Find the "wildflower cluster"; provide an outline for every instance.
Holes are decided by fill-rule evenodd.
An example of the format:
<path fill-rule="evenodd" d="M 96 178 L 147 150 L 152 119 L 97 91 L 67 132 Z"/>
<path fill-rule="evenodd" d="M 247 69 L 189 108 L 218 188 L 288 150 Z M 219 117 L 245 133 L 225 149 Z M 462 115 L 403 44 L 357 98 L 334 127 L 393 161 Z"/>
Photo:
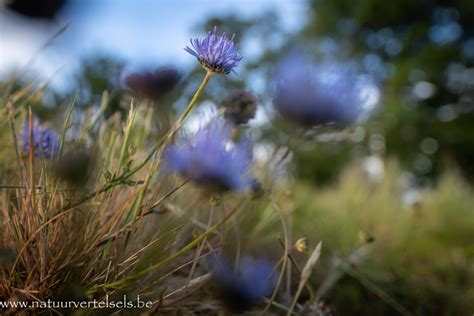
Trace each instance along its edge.
<path fill-rule="evenodd" d="M 83 126 L 80 139 L 75 139 L 73 148 L 66 148 L 59 158 L 60 136 L 36 120 L 31 124 L 24 124 L 19 140 L 23 154 L 55 159 L 54 163 L 39 163 L 31 158 L 28 164 L 18 164 L 21 177 L 28 185 L 6 185 L 13 192 L 0 195 L 0 213 L 4 217 L 0 231 L 0 250 L 10 266 L 6 269 L 0 268 L 0 297 L 10 300 L 13 296 L 10 288 L 19 289 L 18 293 L 35 293 L 34 299 L 42 299 L 63 290 L 71 283 L 78 282 L 88 297 L 115 294 L 129 288 L 134 291 L 146 289 L 147 293 L 155 292 L 161 308 L 171 301 L 187 296 L 192 285 L 208 279 L 222 305 L 233 313 L 245 312 L 269 298 L 266 309 L 281 306 L 276 295 L 288 267 L 294 251 L 303 256 L 308 245 L 301 238 L 291 250 L 288 246 L 293 238 L 286 228 L 285 215 L 281 214 L 284 233 L 284 253 L 278 263 L 263 259 L 253 259 L 245 254 L 247 250 L 239 238 L 235 265 L 225 256 L 216 256 L 210 273 L 191 279 L 196 271 L 207 269 L 201 264 L 203 258 L 211 258 L 229 244 L 224 238 L 232 236 L 267 234 L 266 225 L 258 225 L 241 235 L 239 221 L 226 225 L 231 216 L 245 209 L 248 218 L 262 209 L 265 218 L 272 216 L 272 211 L 280 211 L 266 182 L 257 180 L 252 172 L 254 148 L 249 126 L 257 111 L 259 99 L 249 90 L 235 90 L 220 103 L 220 112 L 190 136 L 178 134 L 213 74 L 228 74 L 238 66 L 243 57 L 237 51 L 233 36 L 217 35 L 216 28 L 203 39 L 193 39 L 186 51 L 196 57 L 206 70 L 206 75 L 182 114 L 158 133 L 155 117 L 161 117 L 145 106 L 131 107 L 129 116 L 120 134 L 121 117 L 103 118 L 105 123 L 98 128 L 104 106 L 90 125 Z M 363 101 L 360 88 L 352 78 L 338 68 L 311 65 L 301 58 L 284 59 L 278 66 L 273 103 L 281 115 L 306 127 L 330 123 L 349 124 L 357 120 Z M 174 68 L 165 67 L 150 71 L 135 72 L 124 77 L 124 85 L 137 96 L 155 101 L 160 99 L 177 85 L 183 75 Z M 158 179 L 170 179 L 172 174 L 188 180 L 212 195 L 210 200 L 200 191 L 196 198 L 197 208 L 185 195 L 186 204 L 193 212 L 189 225 L 199 229 L 180 230 L 173 225 L 164 224 L 161 215 L 182 207 L 174 197 L 181 188 L 188 194 L 186 181 L 177 186 L 174 181 L 161 185 Z M 160 284 L 178 273 L 182 273 L 190 265 L 188 285 L 171 292 L 151 290 L 151 285 Z M 179 256 L 186 257 L 193 264 L 167 268 Z M 82 117 L 77 118 L 72 106 L 62 135 L 68 135 L 69 119 L 83 122 Z M 159 138 L 147 152 L 139 150 L 158 134 Z M 139 279 L 143 277 L 160 276 L 147 284 L 140 284 Z M 208 225 L 202 224 L 200 211 L 209 213 Z M 288 311 L 291 315 L 299 297 L 300 289 Z M 217 224 L 214 209 L 222 211 Z M 288 293 L 293 285 L 288 277 Z M 164 268 L 172 272 L 162 274 Z M 267 198 L 256 202 L 262 195 Z M 10 260 L 13 250 L 16 257 Z"/>

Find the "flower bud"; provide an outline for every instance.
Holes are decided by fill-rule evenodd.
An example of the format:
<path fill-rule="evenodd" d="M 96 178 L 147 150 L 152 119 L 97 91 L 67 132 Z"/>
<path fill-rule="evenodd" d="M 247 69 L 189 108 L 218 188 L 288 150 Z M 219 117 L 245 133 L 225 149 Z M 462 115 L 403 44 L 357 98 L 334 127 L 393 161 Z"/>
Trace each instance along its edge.
<path fill-rule="evenodd" d="M 250 120 L 255 117 L 258 101 L 256 97 L 251 93 L 247 91 L 243 90 L 236 90 L 229 96 L 221 102 L 221 106 L 225 109 L 224 115 L 225 119 L 232 123 L 233 125 L 237 125 L 246 124 Z"/>

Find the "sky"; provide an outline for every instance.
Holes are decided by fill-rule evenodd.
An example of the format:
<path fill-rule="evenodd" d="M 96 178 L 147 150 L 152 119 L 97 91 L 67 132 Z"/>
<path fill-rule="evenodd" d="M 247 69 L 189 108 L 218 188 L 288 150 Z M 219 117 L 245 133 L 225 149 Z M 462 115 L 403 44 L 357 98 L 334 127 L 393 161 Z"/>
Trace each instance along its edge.
<path fill-rule="evenodd" d="M 119 57 L 127 61 L 129 65 L 151 64 L 158 63 L 162 64 L 171 63 L 184 67 L 196 61 L 182 49 L 188 44 L 190 38 L 204 35 L 196 33 L 197 25 L 211 16 L 235 13 L 245 17 L 255 16 L 265 11 L 273 10 L 280 16 L 284 28 L 291 32 L 301 27 L 306 1 L 270 0 L 238 0 L 231 1 L 213 0 L 78 0 L 62 10 L 57 19 L 52 23 L 24 19 L 8 11 L 0 9 L 0 79 L 13 72 L 42 80 L 48 80 L 53 88 L 59 89 L 68 88 L 69 79 L 78 68 L 81 59 L 94 54 L 105 54 Z M 55 36 L 66 24 L 67 28 L 59 36 Z"/>

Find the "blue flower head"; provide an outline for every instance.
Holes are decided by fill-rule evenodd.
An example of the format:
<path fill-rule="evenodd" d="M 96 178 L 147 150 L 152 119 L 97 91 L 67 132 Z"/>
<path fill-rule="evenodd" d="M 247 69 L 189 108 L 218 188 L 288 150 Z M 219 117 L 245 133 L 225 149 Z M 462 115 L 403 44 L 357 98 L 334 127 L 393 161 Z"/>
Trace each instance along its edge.
<path fill-rule="evenodd" d="M 217 293 L 227 308 L 234 312 L 243 312 L 251 308 L 262 301 L 262 299 L 271 295 L 275 287 L 276 280 L 274 275 L 272 275 L 273 267 L 269 261 L 264 259 L 255 259 L 248 257 L 243 257 L 240 262 L 238 268 L 234 269 L 227 259 L 223 257 L 218 257 L 214 265 L 212 272 L 212 278 L 217 289 Z"/>
<path fill-rule="evenodd" d="M 52 131 L 45 126 L 40 126 L 37 120 L 34 120 L 33 125 L 33 135 L 34 153 L 36 157 L 52 158 L 50 157 L 56 158 L 59 152 L 60 142 L 60 137 L 56 132 Z M 28 122 L 25 122 L 23 126 L 20 138 L 21 149 L 24 154 L 28 155 L 30 150 L 30 128 Z"/>
<path fill-rule="evenodd" d="M 163 97 L 175 88 L 181 79 L 182 75 L 178 70 L 172 67 L 162 67 L 152 71 L 145 70 L 145 71 L 131 73 L 126 76 L 124 81 L 126 88 L 134 92 L 138 95 L 153 100 L 157 100 Z"/>
<path fill-rule="evenodd" d="M 213 32 L 209 31 L 205 39 L 192 39 L 190 40 L 192 48 L 186 46 L 185 51 L 196 57 L 206 70 L 216 73 L 225 74 L 229 73 L 238 65 L 242 58 L 236 49 L 234 42 L 235 34 L 229 39 L 224 32 L 221 36 L 216 34 L 216 28 L 215 26 Z"/>
<path fill-rule="evenodd" d="M 283 117 L 294 121 L 304 126 L 309 127 L 333 123 L 340 126 L 346 126 L 358 120 L 360 116 L 364 113 L 368 96 L 366 92 L 367 83 L 342 66 L 331 64 L 316 65 L 305 60 L 300 55 L 290 55 L 282 60 L 278 66 L 276 89 L 273 101 L 276 108 Z"/>
<path fill-rule="evenodd" d="M 165 159 L 168 165 L 168 169 L 207 187 L 212 190 L 224 191 L 229 190 L 241 190 L 250 186 L 252 180 L 249 176 L 249 170 L 252 159 L 252 148 L 249 140 L 243 140 L 237 143 L 232 143 L 231 138 L 231 128 L 221 121 L 214 120 L 207 126 L 199 130 L 192 139 L 171 146 L 165 153 Z"/>

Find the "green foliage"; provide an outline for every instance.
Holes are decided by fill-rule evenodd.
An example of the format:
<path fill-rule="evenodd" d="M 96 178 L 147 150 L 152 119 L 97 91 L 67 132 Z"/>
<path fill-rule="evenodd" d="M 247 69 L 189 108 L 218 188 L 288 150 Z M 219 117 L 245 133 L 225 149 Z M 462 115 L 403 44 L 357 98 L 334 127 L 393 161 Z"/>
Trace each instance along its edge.
<path fill-rule="evenodd" d="M 122 71 L 124 66 L 124 62 L 109 56 L 95 57 L 96 56 L 83 60 L 78 76 L 77 74 L 77 82 L 72 93 L 76 93 L 76 86 L 79 88 L 80 94 L 79 98 L 80 104 L 89 105 L 98 104 L 102 97 L 105 90 L 109 93 L 108 104 L 105 112 L 106 118 L 112 115 L 116 112 L 121 112 L 123 116 L 126 112 L 126 109 L 122 106 L 121 102 L 123 98 L 123 94 L 120 81 Z"/>
<path fill-rule="evenodd" d="M 435 189 L 422 190 L 420 200 L 408 205 L 402 203 L 404 191 L 400 185 L 400 172 L 396 164 L 389 162 L 384 180 L 380 183 L 370 183 L 360 169 L 352 167 L 344 172 L 336 186 L 332 188 L 318 189 L 301 182 L 295 186 L 292 197 L 296 203 L 294 219 L 296 231 L 314 244 L 324 239 L 323 266 L 318 271 L 318 277 L 313 282 L 320 285 L 338 270 L 344 270 L 337 283 L 325 292 L 323 297 L 342 315 L 400 315 L 390 298 L 415 315 L 460 315 L 469 314 L 473 307 L 474 295 L 472 284 L 474 284 L 472 234 L 474 227 L 473 205 L 474 201 L 472 189 L 453 171 L 443 175 Z M 356 248 L 361 246 L 363 232 L 368 233 L 375 238 L 374 242 L 363 246 L 365 251 L 353 252 Z M 344 268 L 335 266 L 335 257 L 348 261 L 352 264 Z"/>
<path fill-rule="evenodd" d="M 312 181 L 313 183 L 322 185 L 331 183 L 336 179 L 338 174 L 349 161 L 352 150 L 350 144 L 344 143 L 320 143 L 306 149 L 304 148 L 297 148 L 295 152 L 295 158 L 294 163 L 296 171 L 296 174 L 300 179 Z M 329 160 L 332 163 L 328 163 Z"/>
<path fill-rule="evenodd" d="M 381 135 L 385 144 L 386 151 L 375 153 L 398 158 L 402 168 L 415 173 L 422 181 L 434 179 L 453 162 L 459 166 L 463 175 L 472 181 L 474 177 L 472 143 L 474 110 L 472 81 L 469 77 L 474 63 L 473 52 L 468 53 L 466 47 L 473 37 L 472 20 L 474 16 L 474 4 L 469 0 L 446 1 L 415 1 L 405 0 L 387 3 L 375 0 L 348 1 L 316 0 L 307 2 L 309 6 L 303 28 L 290 36 L 275 23 L 275 18 L 270 12 L 250 21 L 235 16 L 214 18 L 209 21 L 216 24 L 232 21 L 233 29 L 244 41 L 258 30 L 267 39 L 267 26 L 271 25 L 273 36 L 280 35 L 286 39 L 281 46 L 262 42 L 262 47 L 269 46 L 273 49 L 264 49 L 257 59 L 247 62 L 247 72 L 272 80 L 271 69 L 274 62 L 289 51 L 299 49 L 318 60 L 327 59 L 355 63 L 362 70 L 374 76 L 382 88 L 382 99 L 375 117 L 364 124 L 366 128 L 366 141 L 373 135 Z M 297 151 L 302 176 L 318 181 L 322 177 L 318 173 L 322 169 L 327 171 L 324 177 L 335 178 L 340 171 L 339 163 L 347 164 L 361 153 L 347 150 L 341 145 L 340 154 L 335 154 L 333 150 L 319 149 L 317 159 L 312 151 Z M 416 84 L 421 82 L 430 84 L 434 92 L 422 98 L 415 93 Z M 449 22 L 461 31 L 442 29 L 453 38 L 443 41 L 436 38 L 435 31 L 445 27 Z M 428 154 L 422 150 L 422 142 L 428 138 L 437 141 L 437 151 Z M 260 98 L 271 103 L 271 87 L 266 87 Z M 419 168 L 420 158 L 426 162 L 427 168 Z M 364 152 L 372 153 L 368 140 Z M 316 159 L 320 168 L 312 168 L 312 162 Z M 454 115 L 445 117 L 446 111 L 453 111 Z"/>

